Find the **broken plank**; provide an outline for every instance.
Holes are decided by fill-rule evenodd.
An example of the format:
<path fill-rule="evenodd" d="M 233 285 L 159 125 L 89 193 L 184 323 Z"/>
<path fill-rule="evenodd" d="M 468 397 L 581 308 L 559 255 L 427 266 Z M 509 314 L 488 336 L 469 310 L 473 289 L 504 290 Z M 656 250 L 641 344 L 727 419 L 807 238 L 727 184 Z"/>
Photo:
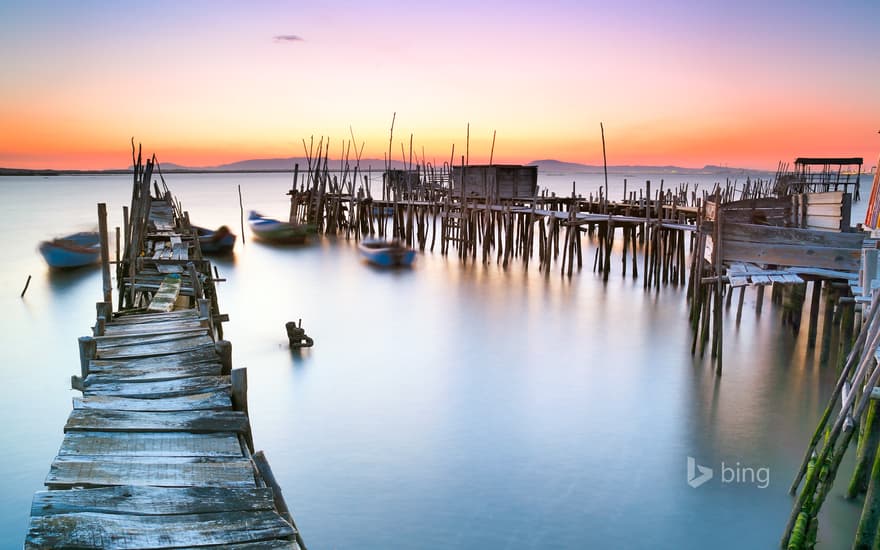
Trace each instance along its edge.
<path fill-rule="evenodd" d="M 180 276 L 176 275 L 167 275 L 164 279 L 160 287 L 157 292 L 153 297 L 147 308 L 147 312 L 168 312 L 172 310 L 180 292 L 181 280 Z"/>
<path fill-rule="evenodd" d="M 240 411 L 217 411 L 213 410 L 162 412 L 128 411 L 89 409 L 74 409 L 69 416 L 64 428 L 65 433 L 72 431 L 137 432 L 180 432 L 199 433 L 222 432 L 247 433 L 249 425 L 247 415 Z"/>
<path fill-rule="evenodd" d="M 241 458 L 156 457 L 79 456 L 57 456 L 51 466 L 44 485 L 52 489 L 125 485 L 172 487 L 256 487 L 253 467 L 250 460 Z"/>
<path fill-rule="evenodd" d="M 226 390 L 158 399 L 145 399 L 109 396 L 73 397 L 73 409 L 82 409 L 117 410 L 160 412 L 195 410 L 220 410 L 232 408 L 230 393 Z"/>
<path fill-rule="evenodd" d="M 32 502 L 31 515 L 36 517 L 79 512 L 94 512 L 145 516 L 267 510 L 274 509 L 272 488 L 237 488 L 191 487 L 182 488 L 131 486 L 115 486 L 100 488 L 59 491 L 40 491 L 35 494 Z"/>
<path fill-rule="evenodd" d="M 71 432 L 66 434 L 59 451 L 58 456 L 73 455 L 84 455 L 143 456 L 242 457 L 242 448 L 237 436 L 231 433 L 151 433 Z"/>

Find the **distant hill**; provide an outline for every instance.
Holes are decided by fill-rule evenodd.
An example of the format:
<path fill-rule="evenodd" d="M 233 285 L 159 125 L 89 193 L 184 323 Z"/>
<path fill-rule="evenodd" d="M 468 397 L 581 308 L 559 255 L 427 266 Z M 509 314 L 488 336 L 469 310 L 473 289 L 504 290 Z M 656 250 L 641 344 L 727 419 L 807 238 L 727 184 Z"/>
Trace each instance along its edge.
<path fill-rule="evenodd" d="M 710 165 L 706 165 L 701 168 L 689 168 L 670 165 L 659 166 L 645 165 L 608 165 L 608 172 L 616 174 L 647 174 L 656 175 L 661 174 L 712 175 L 718 174 L 725 175 L 737 174 L 758 175 L 765 175 L 771 172 L 760 170 Z M 603 165 L 588 165 L 548 159 L 531 161 L 528 165 L 537 166 L 540 172 L 549 173 L 603 173 Z"/>
<path fill-rule="evenodd" d="M 308 160 L 303 157 L 248 159 L 222 165 L 195 167 L 166 162 L 161 163 L 162 173 L 183 172 L 291 172 L 297 163 L 300 171 L 308 171 Z M 638 175 L 642 174 L 725 175 L 767 175 L 771 172 L 750 169 L 708 165 L 701 168 L 689 168 L 674 166 L 608 165 L 608 173 Z M 589 165 L 549 159 L 531 161 L 528 165 L 538 166 L 539 172 L 551 174 L 584 173 L 602 173 L 603 169 L 602 165 Z M 125 169 L 99 170 L 41 170 L 6 168 L 0 167 L 0 175 L 50 175 L 73 174 L 107 174 L 131 172 L 132 166 Z M 360 164 L 361 170 L 383 171 L 385 167 L 385 161 L 381 159 L 361 159 Z M 341 166 L 340 159 L 330 159 L 327 166 L 332 170 L 339 170 Z M 396 169 L 404 168 L 404 162 L 393 160 L 392 167 Z M 350 158 L 348 167 L 353 168 L 356 162 Z"/>

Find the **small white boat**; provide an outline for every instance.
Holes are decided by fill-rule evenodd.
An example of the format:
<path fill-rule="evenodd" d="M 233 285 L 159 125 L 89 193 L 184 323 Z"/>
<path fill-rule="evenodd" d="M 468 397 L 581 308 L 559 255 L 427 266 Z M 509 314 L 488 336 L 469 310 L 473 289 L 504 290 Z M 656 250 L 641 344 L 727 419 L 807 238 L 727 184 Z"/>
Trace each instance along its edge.
<path fill-rule="evenodd" d="M 364 239 L 359 244 L 359 248 L 360 252 L 365 259 L 375 265 L 383 267 L 404 267 L 409 266 L 414 262 L 416 254 L 414 250 L 404 245 L 397 240 L 387 241 L 379 239 Z"/>
<path fill-rule="evenodd" d="M 100 258 L 100 239 L 97 232 L 80 232 L 60 238 L 41 242 L 38 248 L 48 265 L 52 268 L 64 269 L 80 267 L 97 263 Z"/>

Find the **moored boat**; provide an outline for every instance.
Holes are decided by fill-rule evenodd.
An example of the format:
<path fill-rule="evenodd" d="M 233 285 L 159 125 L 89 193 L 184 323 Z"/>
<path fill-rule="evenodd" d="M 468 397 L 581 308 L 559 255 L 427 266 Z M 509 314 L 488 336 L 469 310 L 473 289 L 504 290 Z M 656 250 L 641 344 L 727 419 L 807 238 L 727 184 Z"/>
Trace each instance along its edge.
<path fill-rule="evenodd" d="M 80 267 L 97 263 L 100 258 L 100 239 L 97 232 L 80 232 L 63 237 L 41 242 L 38 248 L 48 265 L 52 268 L 64 269 Z"/>
<path fill-rule="evenodd" d="M 304 243 L 309 233 L 313 233 L 314 229 L 312 225 L 293 224 L 264 216 L 255 211 L 251 211 L 249 215 L 249 225 L 256 238 L 263 241 L 275 243 L 294 244 L 300 244 Z"/>
<path fill-rule="evenodd" d="M 222 225 L 215 231 L 202 227 L 195 226 L 198 234 L 200 249 L 204 254 L 226 254 L 232 252 L 236 240 L 236 236 L 226 225 Z"/>
<path fill-rule="evenodd" d="M 397 240 L 387 241 L 379 239 L 364 239 L 359 244 L 359 250 L 361 254 L 366 260 L 375 265 L 383 267 L 403 267 L 410 266 L 415 260 L 415 250 L 404 245 Z"/>

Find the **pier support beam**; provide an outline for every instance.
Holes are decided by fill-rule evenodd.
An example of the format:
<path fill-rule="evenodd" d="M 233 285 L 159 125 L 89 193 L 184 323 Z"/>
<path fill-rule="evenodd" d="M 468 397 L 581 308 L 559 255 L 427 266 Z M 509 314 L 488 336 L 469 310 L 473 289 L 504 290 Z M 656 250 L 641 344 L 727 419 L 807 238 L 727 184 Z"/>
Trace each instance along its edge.
<path fill-rule="evenodd" d="M 95 359 L 97 350 L 97 342 L 92 336 L 83 336 L 78 339 L 81 365 L 81 375 L 83 380 L 88 376 L 90 360 Z"/>
<path fill-rule="evenodd" d="M 222 366 L 221 373 L 223 375 L 231 375 L 232 367 L 232 347 L 231 342 L 224 340 L 220 340 L 215 343 L 215 350 L 220 357 L 220 361 Z"/>

